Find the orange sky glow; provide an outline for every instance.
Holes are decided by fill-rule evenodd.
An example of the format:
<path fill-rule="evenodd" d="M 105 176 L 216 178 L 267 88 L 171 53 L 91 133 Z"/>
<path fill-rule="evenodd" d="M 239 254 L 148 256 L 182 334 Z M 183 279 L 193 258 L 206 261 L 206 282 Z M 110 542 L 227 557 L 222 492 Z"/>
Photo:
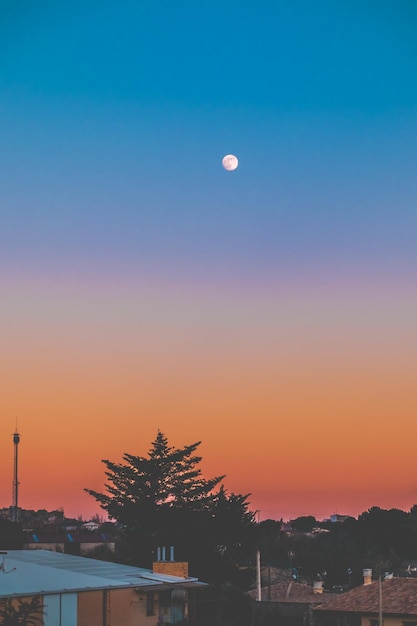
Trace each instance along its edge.
<path fill-rule="evenodd" d="M 417 303 L 399 289 L 394 300 L 363 288 L 312 287 L 284 288 L 277 298 L 260 289 L 255 299 L 244 293 L 208 293 L 189 287 L 179 293 L 143 284 L 132 298 L 133 289 L 114 289 L 111 297 L 98 285 L 91 289 L 73 285 L 38 285 L 31 295 L 17 283 L 5 286 L 8 296 L 3 319 L 9 330 L 3 341 L 1 410 L 2 414 L 0 506 L 11 504 L 13 460 L 12 434 L 17 423 L 21 438 L 19 451 L 20 505 L 25 508 L 64 508 L 67 515 L 88 517 L 101 510 L 83 488 L 102 489 L 104 478 L 103 457 L 118 462 L 124 452 L 145 456 L 158 428 L 164 432 L 172 445 L 179 446 L 201 440 L 202 469 L 207 476 L 226 474 L 225 487 L 231 491 L 250 494 L 251 509 L 259 511 L 259 518 L 287 519 L 310 513 L 322 519 L 335 512 L 356 515 L 372 506 L 408 508 L 417 501 L 417 482 L 414 471 L 414 442 L 417 434 L 416 409 L 416 354 L 412 346 L 410 303 L 415 311 Z M 373 314 L 382 307 L 384 312 L 375 324 Z M 169 306 L 170 316 L 162 315 Z"/>

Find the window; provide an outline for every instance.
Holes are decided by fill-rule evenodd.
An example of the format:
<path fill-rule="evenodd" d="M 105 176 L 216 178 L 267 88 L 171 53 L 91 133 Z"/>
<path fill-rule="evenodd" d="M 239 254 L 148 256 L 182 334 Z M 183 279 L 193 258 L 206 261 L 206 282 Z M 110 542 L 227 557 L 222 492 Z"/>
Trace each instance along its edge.
<path fill-rule="evenodd" d="M 154 592 L 147 592 L 146 597 L 146 616 L 151 616 L 155 615 L 155 601 Z"/>
<path fill-rule="evenodd" d="M 167 607 L 167 608 L 171 607 L 172 603 L 171 594 L 171 590 L 164 590 L 160 592 L 159 597 L 159 601 L 160 607 Z"/>

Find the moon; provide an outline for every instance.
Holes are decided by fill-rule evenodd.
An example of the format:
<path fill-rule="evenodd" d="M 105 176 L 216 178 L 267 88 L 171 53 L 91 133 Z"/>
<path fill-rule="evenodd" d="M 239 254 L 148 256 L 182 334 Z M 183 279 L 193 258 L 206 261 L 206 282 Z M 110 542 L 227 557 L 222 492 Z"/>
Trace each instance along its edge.
<path fill-rule="evenodd" d="M 236 169 L 238 166 L 238 159 L 235 155 L 231 154 L 228 154 L 223 157 L 222 161 L 222 165 L 224 169 L 228 171 L 232 171 Z"/>

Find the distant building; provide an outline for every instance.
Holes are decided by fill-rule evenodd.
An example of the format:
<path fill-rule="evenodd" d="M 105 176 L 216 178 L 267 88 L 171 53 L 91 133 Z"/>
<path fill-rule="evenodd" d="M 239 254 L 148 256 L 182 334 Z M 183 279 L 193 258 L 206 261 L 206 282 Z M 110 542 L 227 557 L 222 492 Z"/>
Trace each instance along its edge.
<path fill-rule="evenodd" d="M 91 521 L 83 523 L 81 527 L 86 530 L 93 531 L 94 531 L 98 530 L 101 524 L 93 521 Z"/>
<path fill-rule="evenodd" d="M 177 564 L 167 562 L 164 566 L 165 573 L 157 573 L 152 570 L 112 563 L 44 550 L 13 550 L 2 555 L 4 565 L 0 569 L 0 604 L 8 599 L 29 599 L 35 596 L 41 596 L 43 608 L 42 626 L 158 626 L 180 622 L 188 618 L 188 594 L 192 590 L 204 587 L 196 578 L 172 576 L 167 572 L 176 570 Z M 184 571 L 182 563 L 180 569 Z"/>
<path fill-rule="evenodd" d="M 339 522 L 343 522 L 347 520 L 351 516 L 338 514 L 334 514 L 330 516 L 330 522 L 334 523 Z"/>
<path fill-rule="evenodd" d="M 37 549 L 50 550 L 63 553 L 83 556 L 87 555 L 98 548 L 106 548 L 110 553 L 115 553 L 115 539 L 113 536 L 90 530 L 76 530 L 69 532 L 53 532 L 46 530 L 42 530 L 38 532 L 24 532 L 24 549 Z"/>

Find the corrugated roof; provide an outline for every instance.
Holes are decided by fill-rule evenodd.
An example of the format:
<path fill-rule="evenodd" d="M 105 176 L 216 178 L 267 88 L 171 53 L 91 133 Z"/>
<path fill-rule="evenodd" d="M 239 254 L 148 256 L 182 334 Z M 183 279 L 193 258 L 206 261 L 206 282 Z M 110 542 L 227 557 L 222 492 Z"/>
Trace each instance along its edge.
<path fill-rule="evenodd" d="M 4 561 L 4 568 L 0 573 L 0 597 L 8 597 L 14 595 L 22 596 L 34 594 L 72 592 L 90 589 L 105 589 L 129 587 L 146 587 L 151 588 L 163 585 L 175 585 L 200 584 L 196 578 L 184 578 L 154 573 L 148 569 L 135 567 L 44 550 L 11 550 L 1 556 Z"/>
<path fill-rule="evenodd" d="M 411 615 L 417 615 L 417 579 L 413 578 L 393 578 L 382 582 L 382 608 L 384 614 Z M 340 595 L 316 608 L 317 611 L 346 612 L 353 612 L 362 614 L 369 613 L 377 614 L 379 607 L 379 597 L 378 582 L 374 582 L 368 585 L 362 585 Z"/>

